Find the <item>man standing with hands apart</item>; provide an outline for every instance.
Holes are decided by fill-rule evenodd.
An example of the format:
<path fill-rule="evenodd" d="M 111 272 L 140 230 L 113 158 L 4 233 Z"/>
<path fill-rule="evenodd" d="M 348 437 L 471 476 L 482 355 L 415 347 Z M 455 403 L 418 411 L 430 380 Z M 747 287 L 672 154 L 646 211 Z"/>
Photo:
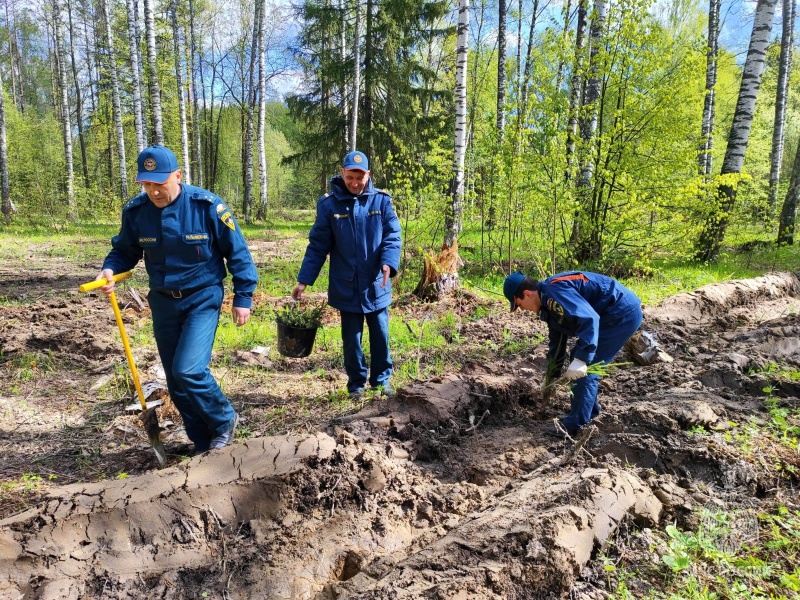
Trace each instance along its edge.
<path fill-rule="evenodd" d="M 111 240 L 113 248 L 106 258 L 97 279 L 105 278 L 109 283 L 99 289 L 108 295 L 114 289 L 113 274 L 131 270 L 143 257 L 149 278 L 148 302 L 152 312 L 153 328 L 171 399 L 181 414 L 187 435 L 194 444 L 196 453 L 223 448 L 232 441 L 238 416 L 210 372 L 209 365 L 223 299 L 226 268 L 231 273 L 234 292 L 232 315 L 235 325 L 242 326 L 249 320 L 253 294 L 258 280 L 256 268 L 242 233 L 229 207 L 221 198 L 206 190 L 181 183 L 181 174 L 174 152 L 163 146 L 152 146 L 142 150 L 137 159 L 138 172 L 136 181 L 143 185 L 145 192 L 131 199 L 123 208 L 121 232 Z"/>
<path fill-rule="evenodd" d="M 345 156 L 340 174 L 330 179 L 330 191 L 318 200 L 315 222 L 309 234 L 309 243 L 291 297 L 300 301 L 305 288 L 315 282 L 328 255 L 330 256 L 328 303 L 340 311 L 345 369 L 348 377 L 347 388 L 351 397 L 360 397 L 368 381 L 373 388 L 380 389 L 384 395 L 394 395 L 390 380 L 393 369 L 388 340 L 389 324 L 388 308 L 392 301 L 391 282 L 399 267 L 401 240 L 401 227 L 389 194 L 374 187 L 370 175 L 368 157 L 356 149 Z M 363 324 L 365 320 L 368 326 L 371 358 L 369 370 L 362 349 Z"/>

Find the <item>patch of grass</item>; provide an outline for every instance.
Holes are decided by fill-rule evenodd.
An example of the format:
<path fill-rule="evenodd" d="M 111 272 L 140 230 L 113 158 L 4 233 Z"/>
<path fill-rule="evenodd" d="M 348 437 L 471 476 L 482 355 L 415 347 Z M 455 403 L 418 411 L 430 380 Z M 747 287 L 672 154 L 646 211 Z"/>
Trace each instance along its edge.
<path fill-rule="evenodd" d="M 797 598 L 800 591 L 800 570 L 795 563 L 800 546 L 800 513 L 779 505 L 771 513 L 759 514 L 747 509 L 735 511 L 700 509 L 697 514 L 699 526 L 693 530 L 682 530 L 673 525 L 651 533 L 656 539 L 662 566 L 647 564 L 627 565 L 622 557 L 607 574 L 612 599 L 665 600 L 741 600 L 747 598 L 768 598 L 778 600 Z M 670 570 L 664 576 L 663 565 Z"/>

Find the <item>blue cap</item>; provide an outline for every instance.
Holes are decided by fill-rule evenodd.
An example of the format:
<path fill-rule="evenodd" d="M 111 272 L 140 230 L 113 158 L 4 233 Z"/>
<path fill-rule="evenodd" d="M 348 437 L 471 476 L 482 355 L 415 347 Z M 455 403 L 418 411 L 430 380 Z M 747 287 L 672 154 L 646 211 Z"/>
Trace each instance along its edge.
<path fill-rule="evenodd" d="M 526 276 L 519 271 L 514 272 L 506 277 L 503 286 L 503 293 L 510 303 L 510 309 L 512 313 L 516 310 L 515 295 Z"/>
<path fill-rule="evenodd" d="M 141 151 L 137 158 L 138 173 L 135 180 L 137 183 L 141 182 L 164 183 L 168 178 L 172 172 L 176 171 L 179 167 L 174 153 L 168 148 L 164 146 L 151 146 Z"/>
<path fill-rule="evenodd" d="M 343 169 L 357 169 L 365 171 L 369 171 L 369 163 L 365 154 L 357 150 L 349 153 L 345 156 L 343 163 Z"/>

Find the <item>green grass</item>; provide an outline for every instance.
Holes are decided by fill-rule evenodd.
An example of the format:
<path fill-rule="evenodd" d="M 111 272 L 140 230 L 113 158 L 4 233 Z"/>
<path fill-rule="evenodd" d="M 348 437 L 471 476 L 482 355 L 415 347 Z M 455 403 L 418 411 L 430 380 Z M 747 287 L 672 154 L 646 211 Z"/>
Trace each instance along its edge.
<path fill-rule="evenodd" d="M 726 600 L 759 599 L 788 600 L 800 594 L 800 571 L 796 558 L 800 548 L 800 512 L 778 505 L 771 512 L 759 514 L 747 509 L 733 511 L 706 509 L 697 510 L 697 529 L 683 530 L 670 524 L 662 531 L 650 532 L 658 540 L 653 550 L 657 549 L 661 564 L 628 565 L 623 561 L 617 562 L 605 557 L 606 571 L 613 600 Z M 644 586 L 649 588 L 646 593 L 641 592 Z"/>

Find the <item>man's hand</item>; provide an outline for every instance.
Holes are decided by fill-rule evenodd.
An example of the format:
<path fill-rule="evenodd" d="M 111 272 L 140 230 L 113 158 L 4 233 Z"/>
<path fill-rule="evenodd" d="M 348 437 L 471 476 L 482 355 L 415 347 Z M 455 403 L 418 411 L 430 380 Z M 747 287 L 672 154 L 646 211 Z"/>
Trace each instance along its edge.
<path fill-rule="evenodd" d="M 296 301 L 300 301 L 303 293 L 307 286 L 303 283 L 299 283 L 292 289 L 291 297 Z"/>
<path fill-rule="evenodd" d="M 572 360 L 568 367 L 565 377 L 570 380 L 576 380 L 586 376 L 587 372 L 587 364 L 583 361 L 577 358 Z"/>
<path fill-rule="evenodd" d="M 387 265 L 383 265 L 382 267 L 383 279 L 382 283 L 380 286 L 381 288 L 385 287 L 389 280 L 391 271 L 389 266 Z"/>
<path fill-rule="evenodd" d="M 248 308 L 236 307 L 232 307 L 232 315 L 233 321 L 237 326 L 241 326 L 246 324 L 250 317 L 251 310 Z"/>
<path fill-rule="evenodd" d="M 103 286 L 99 288 L 101 292 L 108 296 L 113 292 L 115 287 L 115 283 L 113 280 L 114 272 L 110 269 L 106 269 L 101 271 L 95 279 L 96 280 L 106 279 L 107 283 Z"/>

